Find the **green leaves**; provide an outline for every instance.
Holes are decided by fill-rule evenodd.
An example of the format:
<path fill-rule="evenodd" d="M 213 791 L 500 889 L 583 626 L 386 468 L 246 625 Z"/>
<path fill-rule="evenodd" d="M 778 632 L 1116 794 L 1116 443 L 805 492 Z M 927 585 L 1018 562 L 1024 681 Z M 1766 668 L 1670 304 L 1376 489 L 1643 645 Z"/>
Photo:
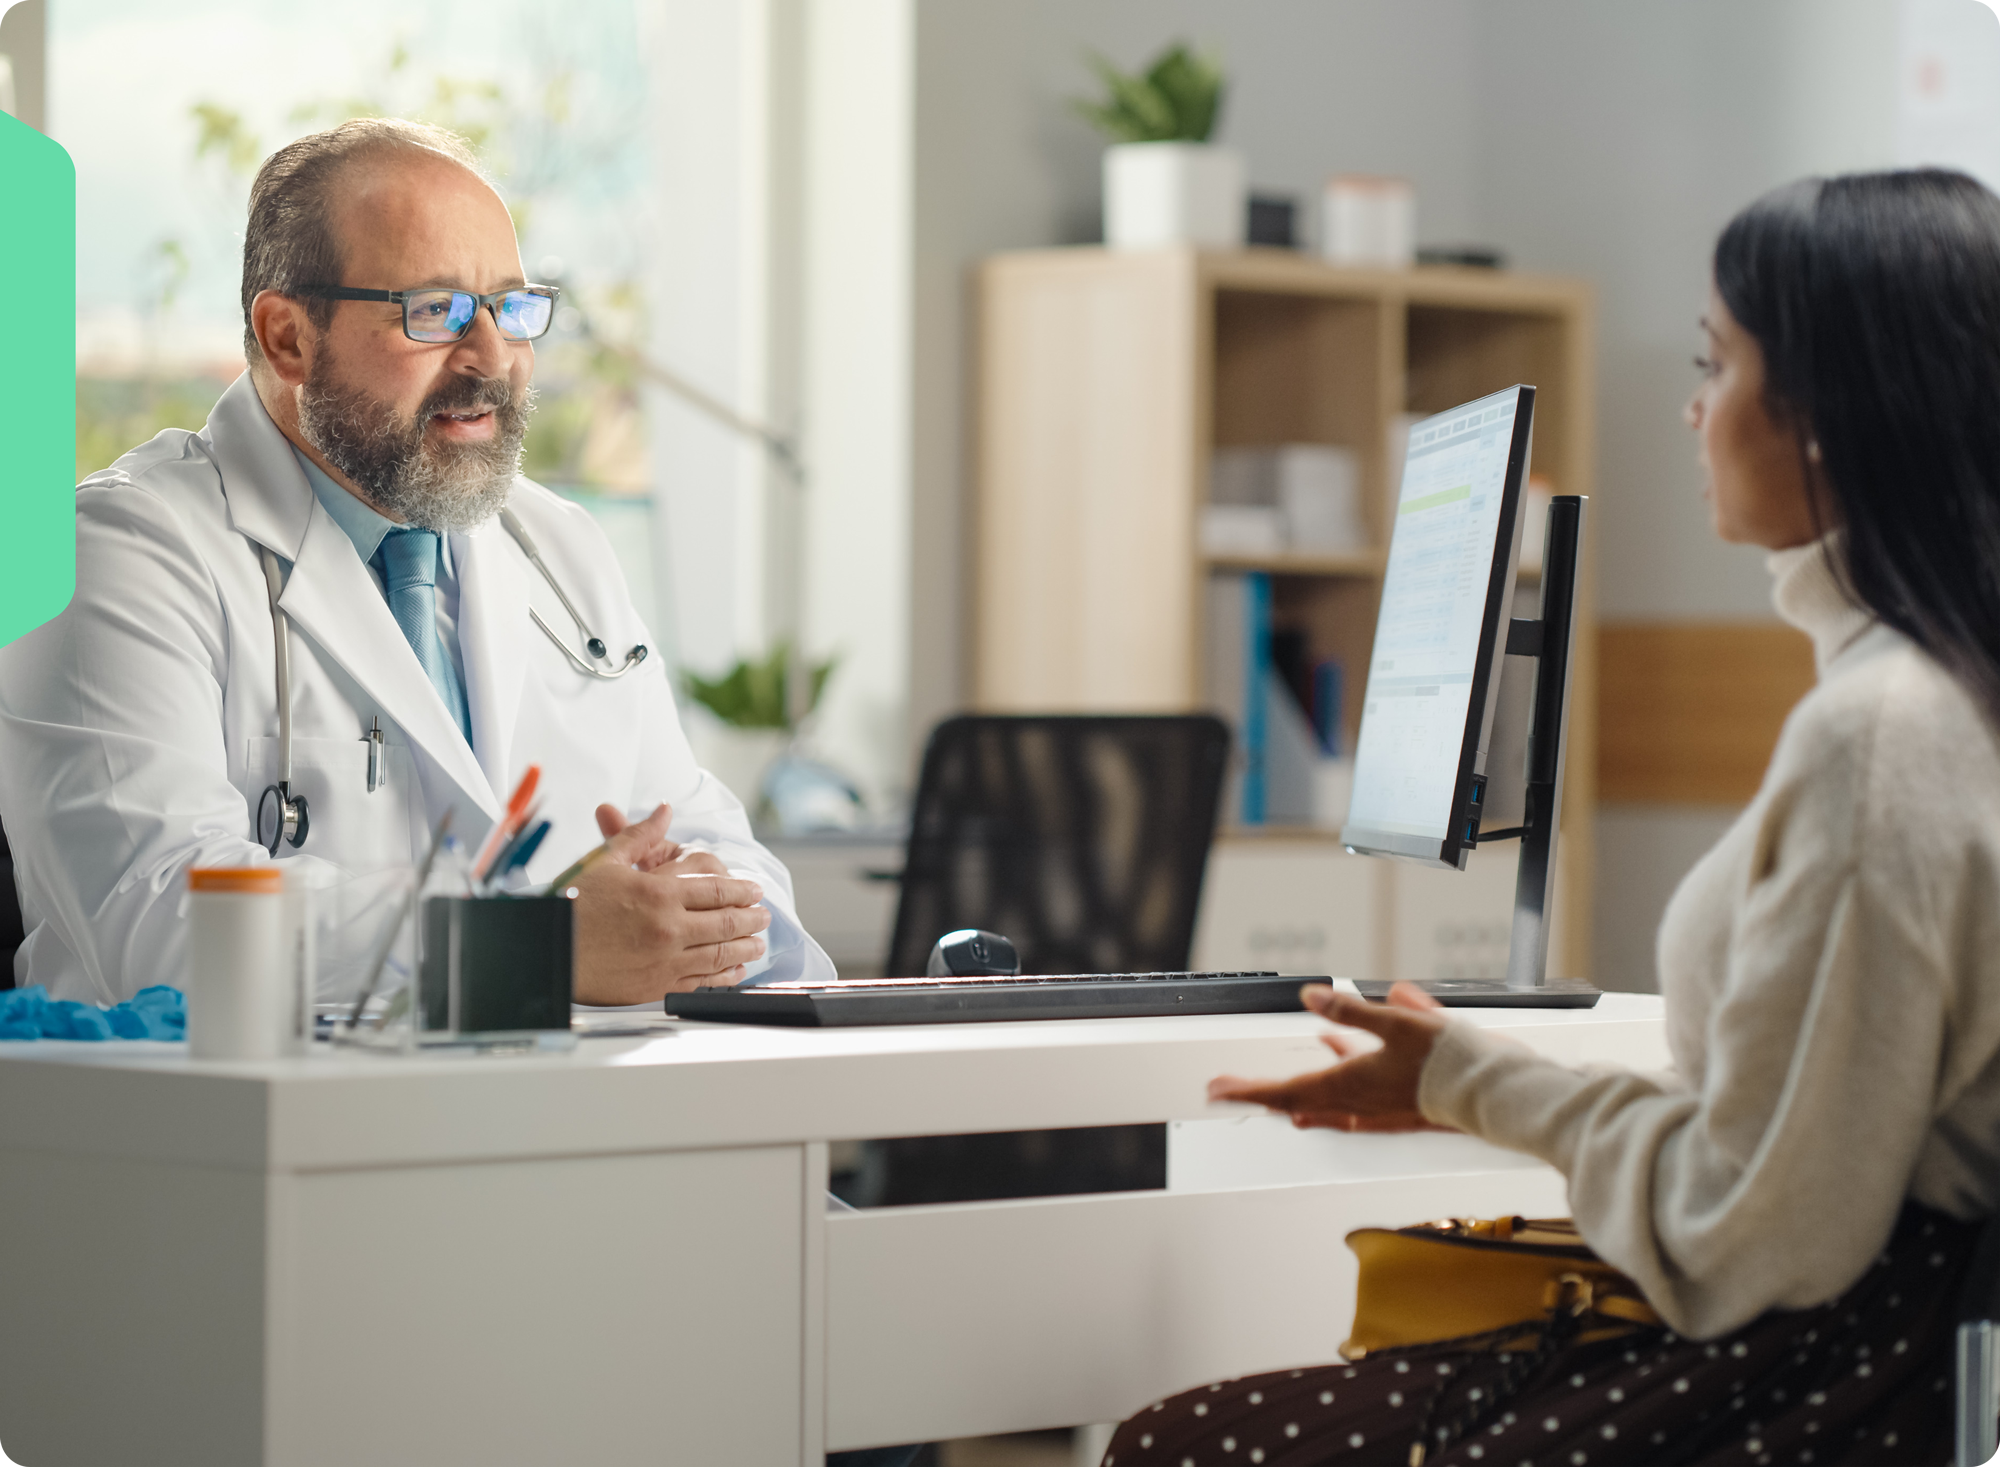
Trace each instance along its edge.
<path fill-rule="evenodd" d="M 248 128 L 241 113 L 212 102 L 196 102 L 189 110 L 198 127 L 195 155 L 198 160 L 212 154 L 219 156 L 231 173 L 247 176 L 254 170 L 262 152 L 258 137 Z"/>
<path fill-rule="evenodd" d="M 1074 105 L 1081 116 L 1114 142 L 1207 141 L 1215 125 L 1225 86 L 1218 56 L 1192 53 L 1185 43 L 1176 43 L 1160 54 L 1142 75 L 1125 75 L 1099 53 L 1089 53 L 1085 59 L 1108 90 L 1108 98 L 1100 104 L 1078 99 Z"/>
<path fill-rule="evenodd" d="M 689 695 L 727 724 L 740 728 L 790 729 L 794 726 L 786 700 L 792 654 L 789 642 L 779 641 L 764 660 L 740 660 L 720 679 L 711 681 L 689 671 L 682 674 Z M 831 659 L 807 670 L 808 686 L 803 713 L 811 713 L 837 660 Z"/>

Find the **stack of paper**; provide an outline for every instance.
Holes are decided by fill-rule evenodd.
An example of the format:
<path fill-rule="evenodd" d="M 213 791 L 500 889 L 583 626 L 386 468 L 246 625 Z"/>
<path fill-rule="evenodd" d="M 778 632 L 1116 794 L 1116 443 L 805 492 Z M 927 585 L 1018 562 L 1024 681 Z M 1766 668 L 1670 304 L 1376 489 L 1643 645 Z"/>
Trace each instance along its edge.
<path fill-rule="evenodd" d="M 1327 444 L 1288 444 L 1272 446 L 1218 448 L 1211 459 L 1210 502 L 1204 511 L 1201 530 L 1202 548 L 1208 555 L 1253 557 L 1283 553 L 1324 554 L 1356 553 L 1369 546 L 1361 509 L 1359 460 L 1351 449 Z"/>

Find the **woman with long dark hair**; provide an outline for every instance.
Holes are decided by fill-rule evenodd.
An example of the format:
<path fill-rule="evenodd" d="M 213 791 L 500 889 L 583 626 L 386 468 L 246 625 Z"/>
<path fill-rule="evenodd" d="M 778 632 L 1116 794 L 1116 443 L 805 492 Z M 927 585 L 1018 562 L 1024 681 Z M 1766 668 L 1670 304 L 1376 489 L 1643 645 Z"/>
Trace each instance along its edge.
<path fill-rule="evenodd" d="M 2000 1206 L 2000 200 L 1967 176 L 1928 170 L 1803 181 L 1768 194 L 1731 221 L 1716 246 L 1701 384 L 1688 408 L 1720 537 L 1769 549 L 1778 613 L 1812 637 L 1820 680 L 1788 719 L 1756 799 L 1681 885 L 1664 915 L 1657 952 L 1675 1072 L 1666 1076 L 1558 1065 L 1449 1016 L 1405 986 L 1382 1008 L 1317 988 L 1308 1002 L 1329 1020 L 1379 1037 L 1372 1049 L 1334 1032 L 1342 1062 L 1284 1083 L 1216 1080 L 1213 1097 L 1262 1103 L 1302 1124 L 1382 1131 L 1444 1125 L 1541 1158 L 1564 1172 L 1582 1238 L 1641 1290 L 1664 1323 L 1524 1357 L 1459 1341 L 1206 1386 L 1143 1410 L 1116 1434 L 1106 1467 L 1326 1464 L 1936 1463 L 1950 1461 L 1953 1305 L 1980 1221 Z"/>

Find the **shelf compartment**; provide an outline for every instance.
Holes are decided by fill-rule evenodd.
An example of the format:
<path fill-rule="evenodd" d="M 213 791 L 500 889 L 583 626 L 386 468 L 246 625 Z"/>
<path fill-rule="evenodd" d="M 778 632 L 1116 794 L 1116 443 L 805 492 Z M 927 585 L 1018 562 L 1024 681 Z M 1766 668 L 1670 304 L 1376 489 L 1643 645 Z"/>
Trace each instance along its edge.
<path fill-rule="evenodd" d="M 1522 382 L 1537 387 L 1533 470 L 1549 477 L 1559 492 L 1577 477 L 1567 455 L 1572 436 L 1569 417 L 1576 409 L 1564 390 L 1572 376 L 1565 319 L 1557 315 L 1410 304 L 1406 312 L 1406 410 L 1425 415 L 1440 413 Z"/>
<path fill-rule="evenodd" d="M 1387 373 L 1388 307 L 1378 300 L 1221 289 L 1214 293 L 1210 439 L 1216 447 L 1257 447 L 1296 443 L 1330 444 L 1350 449 L 1359 457 L 1362 520 L 1368 534 L 1379 541 L 1385 530 L 1381 508 L 1384 460 L 1380 413 Z"/>

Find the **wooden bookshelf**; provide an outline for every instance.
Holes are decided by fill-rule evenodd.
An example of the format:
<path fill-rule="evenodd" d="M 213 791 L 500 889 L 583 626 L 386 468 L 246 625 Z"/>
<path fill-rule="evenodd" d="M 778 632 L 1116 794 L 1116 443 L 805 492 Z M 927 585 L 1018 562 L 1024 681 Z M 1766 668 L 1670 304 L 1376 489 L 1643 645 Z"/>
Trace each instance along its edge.
<path fill-rule="evenodd" d="M 1179 711 L 1201 706 L 1203 598 L 1211 574 L 1229 569 L 1271 573 L 1277 623 L 1305 629 L 1314 655 L 1339 657 L 1357 694 L 1365 682 L 1390 518 L 1387 443 L 1398 414 L 1438 412 L 1521 381 L 1538 387 L 1533 466 L 1560 493 L 1592 494 L 1592 297 L 1588 285 L 1568 279 L 1456 268 L 1389 270 L 1335 267 L 1287 250 L 1117 252 L 1085 248 L 998 255 L 981 267 L 974 615 L 974 703 L 990 711 Z M 1214 447 L 1324 442 L 1351 448 L 1361 463 L 1365 522 L 1375 548 L 1353 555 L 1212 556 L 1201 552 L 1197 532 Z M 1571 706 L 1554 972 L 1588 974 L 1596 744 L 1596 650 L 1593 535 L 1587 538 Z M 1392 879 L 1381 898 L 1385 930 L 1404 925 Z M 1361 714 L 1358 695 L 1347 708 L 1350 739 Z M 1377 945 L 1394 971 L 1394 936 Z"/>

